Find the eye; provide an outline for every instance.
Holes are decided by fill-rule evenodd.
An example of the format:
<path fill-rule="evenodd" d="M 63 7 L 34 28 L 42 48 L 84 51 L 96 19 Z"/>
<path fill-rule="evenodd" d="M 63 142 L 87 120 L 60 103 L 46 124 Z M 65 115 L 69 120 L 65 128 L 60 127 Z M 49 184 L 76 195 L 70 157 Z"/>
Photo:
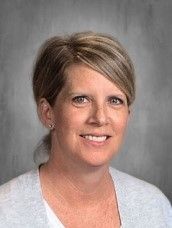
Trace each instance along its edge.
<path fill-rule="evenodd" d="M 120 105 L 124 103 L 124 102 L 121 98 L 115 97 L 110 97 L 109 100 L 110 104 L 115 105 Z"/>
<path fill-rule="evenodd" d="M 77 96 L 73 98 L 72 101 L 73 102 L 78 105 L 81 105 L 86 103 L 89 102 L 88 97 L 84 96 Z"/>

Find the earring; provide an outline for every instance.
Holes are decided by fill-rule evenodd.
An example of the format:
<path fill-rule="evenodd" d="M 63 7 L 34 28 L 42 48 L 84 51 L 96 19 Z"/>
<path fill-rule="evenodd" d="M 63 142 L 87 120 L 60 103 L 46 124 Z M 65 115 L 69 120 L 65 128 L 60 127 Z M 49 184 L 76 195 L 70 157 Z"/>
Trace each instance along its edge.
<path fill-rule="evenodd" d="M 55 128 L 55 124 L 53 123 L 52 123 L 47 126 L 51 129 L 49 130 L 53 130 Z"/>

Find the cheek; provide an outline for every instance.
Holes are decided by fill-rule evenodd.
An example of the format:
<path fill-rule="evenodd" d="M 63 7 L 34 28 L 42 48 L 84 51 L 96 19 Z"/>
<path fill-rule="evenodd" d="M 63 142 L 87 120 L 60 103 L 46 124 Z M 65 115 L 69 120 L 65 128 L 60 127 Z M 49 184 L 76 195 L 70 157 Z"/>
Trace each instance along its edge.
<path fill-rule="evenodd" d="M 114 118 L 114 126 L 116 133 L 121 134 L 123 134 L 127 126 L 128 122 L 128 113 L 124 113 L 126 112 L 122 113 L 118 113 L 116 116 L 116 118 Z"/>
<path fill-rule="evenodd" d="M 80 130 L 80 128 L 83 124 L 85 122 L 86 116 L 81 112 L 79 112 L 69 108 L 65 108 L 63 109 L 62 109 L 58 112 L 56 112 L 55 117 L 55 121 L 57 126 L 60 126 L 60 128 L 65 130 L 66 131 L 75 131 L 76 129 Z"/>

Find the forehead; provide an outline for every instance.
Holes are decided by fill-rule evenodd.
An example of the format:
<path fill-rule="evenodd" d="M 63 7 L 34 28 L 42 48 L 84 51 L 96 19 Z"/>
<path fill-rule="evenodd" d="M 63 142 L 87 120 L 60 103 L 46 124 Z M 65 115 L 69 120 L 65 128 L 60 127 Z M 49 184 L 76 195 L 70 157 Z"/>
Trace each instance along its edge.
<path fill-rule="evenodd" d="M 76 65 L 72 65 L 66 69 L 66 80 L 65 89 L 69 91 L 70 90 L 78 90 L 95 91 L 99 91 L 116 92 L 120 94 L 124 94 L 117 86 L 116 84 L 111 81 L 103 75 L 87 66 L 83 64 L 74 64 Z"/>

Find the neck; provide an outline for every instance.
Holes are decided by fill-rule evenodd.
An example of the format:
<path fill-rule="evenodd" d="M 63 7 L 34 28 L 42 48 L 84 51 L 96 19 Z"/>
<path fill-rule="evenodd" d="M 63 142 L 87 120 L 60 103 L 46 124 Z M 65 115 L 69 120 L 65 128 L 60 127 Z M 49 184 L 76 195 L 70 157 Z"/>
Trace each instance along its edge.
<path fill-rule="evenodd" d="M 55 196 L 59 196 L 69 204 L 74 206 L 85 205 L 95 205 L 95 202 L 101 202 L 108 199 L 112 194 L 112 188 L 113 184 L 109 172 L 108 165 L 101 166 L 97 167 L 92 167 L 77 165 L 72 163 L 64 165 L 63 162 L 51 156 L 50 157 L 49 161 L 40 168 L 40 176 L 41 182 L 43 189 L 43 193 L 47 194 L 49 192 Z"/>

